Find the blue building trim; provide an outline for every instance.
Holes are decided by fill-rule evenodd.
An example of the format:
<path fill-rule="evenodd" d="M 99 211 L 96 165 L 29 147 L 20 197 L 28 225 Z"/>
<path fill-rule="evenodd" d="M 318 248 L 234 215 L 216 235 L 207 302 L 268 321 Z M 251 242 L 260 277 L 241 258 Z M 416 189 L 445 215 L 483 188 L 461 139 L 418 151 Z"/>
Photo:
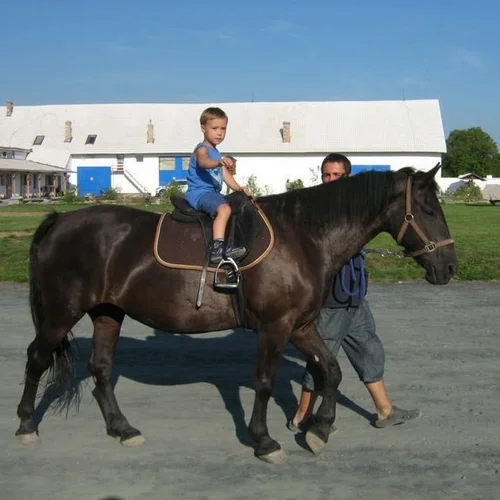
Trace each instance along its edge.
<path fill-rule="evenodd" d="M 170 184 L 174 179 L 178 181 L 181 180 L 186 180 L 187 175 L 187 171 L 183 169 L 183 156 L 176 156 L 174 162 L 174 170 L 163 170 L 159 169 L 159 186 Z"/>
<path fill-rule="evenodd" d="M 382 171 L 390 171 L 391 169 L 390 165 L 352 165 L 351 172 L 352 175 L 358 174 L 358 173 L 369 170 Z"/>
<path fill-rule="evenodd" d="M 79 196 L 84 196 L 88 194 L 99 196 L 111 188 L 111 166 L 105 166 L 91 167 L 83 166 L 77 166 L 77 188 Z"/>

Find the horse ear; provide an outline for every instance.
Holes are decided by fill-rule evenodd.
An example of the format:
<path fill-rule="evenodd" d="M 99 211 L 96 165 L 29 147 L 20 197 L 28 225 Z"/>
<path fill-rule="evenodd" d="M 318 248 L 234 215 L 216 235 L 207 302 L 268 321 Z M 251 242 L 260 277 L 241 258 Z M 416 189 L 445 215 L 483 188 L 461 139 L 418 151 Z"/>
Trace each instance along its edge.
<path fill-rule="evenodd" d="M 425 173 L 425 182 L 428 183 L 434 180 L 434 178 L 436 174 L 440 169 L 441 168 L 441 164 L 442 163 L 438 162 L 435 167 L 432 168 L 432 169 Z"/>

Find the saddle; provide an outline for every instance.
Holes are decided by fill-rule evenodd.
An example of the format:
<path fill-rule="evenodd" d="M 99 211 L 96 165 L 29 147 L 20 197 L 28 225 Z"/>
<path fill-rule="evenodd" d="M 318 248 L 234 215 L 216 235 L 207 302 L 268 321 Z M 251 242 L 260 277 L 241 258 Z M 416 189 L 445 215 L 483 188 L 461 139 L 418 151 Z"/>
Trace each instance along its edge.
<path fill-rule="evenodd" d="M 201 307 L 203 291 L 207 273 L 213 273 L 213 289 L 224 292 L 233 292 L 233 303 L 235 295 L 239 307 L 234 307 L 238 323 L 243 326 L 245 322 L 237 318 L 244 317 L 241 306 L 244 302 L 242 272 L 260 263 L 272 250 L 274 243 L 274 232 L 270 223 L 256 202 L 239 192 L 227 195 L 227 200 L 233 212 L 227 225 L 225 242 L 229 245 L 245 247 L 246 252 L 237 264 L 231 259 L 222 260 L 216 268 L 209 265 L 209 243 L 212 239 L 212 227 L 213 219 L 206 214 L 193 209 L 184 198 L 175 196 L 170 197 L 175 210 L 170 214 L 162 214 L 157 226 L 153 252 L 157 261 L 162 265 L 169 268 L 201 272 L 199 292 L 196 303 L 197 308 Z"/>

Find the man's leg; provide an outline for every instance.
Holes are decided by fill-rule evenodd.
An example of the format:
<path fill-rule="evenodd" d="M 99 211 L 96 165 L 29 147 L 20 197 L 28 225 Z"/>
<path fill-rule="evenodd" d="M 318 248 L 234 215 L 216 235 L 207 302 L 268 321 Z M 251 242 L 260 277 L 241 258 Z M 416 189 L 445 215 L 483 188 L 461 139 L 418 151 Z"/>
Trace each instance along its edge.
<path fill-rule="evenodd" d="M 302 387 L 301 393 L 297 410 L 291 422 L 291 430 L 300 429 L 301 423 L 306 421 L 312 414 L 315 403 L 317 399 L 318 393 L 312 390 Z"/>
<path fill-rule="evenodd" d="M 361 380 L 365 385 L 373 400 L 377 413 L 377 419 L 375 423 L 376 427 L 385 427 L 401 423 L 416 418 L 421 414 L 420 410 L 404 410 L 393 405 L 388 395 L 383 378 L 384 373 L 385 357 L 384 349 L 381 340 L 376 334 L 376 328 L 374 319 L 367 301 L 365 299 L 357 309 L 348 333 L 343 340 L 342 347 Z"/>
<path fill-rule="evenodd" d="M 373 400 L 377 413 L 377 418 L 380 420 L 387 418 L 390 414 L 392 409 L 392 404 L 388 396 L 383 378 L 381 380 L 373 382 L 364 382 L 365 386 Z"/>
<path fill-rule="evenodd" d="M 331 309 L 324 309 L 321 310 L 316 322 L 316 327 L 318 332 L 325 342 L 332 355 L 337 356 L 342 340 L 342 335 L 348 330 L 350 320 L 352 316 L 345 308 Z M 295 429 L 300 428 L 300 424 L 306 421 L 312 415 L 314 407 L 318 394 L 322 387 L 318 375 L 314 370 L 314 365 L 308 363 L 305 371 L 299 403 L 297 410 L 290 423 L 290 428 Z"/>

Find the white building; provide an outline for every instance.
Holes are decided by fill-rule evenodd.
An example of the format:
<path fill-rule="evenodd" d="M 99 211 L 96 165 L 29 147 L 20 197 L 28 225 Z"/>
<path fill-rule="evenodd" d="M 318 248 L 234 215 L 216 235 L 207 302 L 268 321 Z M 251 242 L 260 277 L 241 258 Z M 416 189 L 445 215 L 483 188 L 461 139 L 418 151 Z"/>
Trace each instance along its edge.
<path fill-rule="evenodd" d="M 267 191 L 277 193 L 285 190 L 286 180 L 301 179 L 306 186 L 318 181 L 317 169 L 325 155 L 331 152 L 344 153 L 351 159 L 354 172 L 365 169 L 395 170 L 409 165 L 427 171 L 440 161 L 446 145 L 439 103 L 437 100 L 329 102 L 212 103 L 198 104 L 128 104 L 16 106 L 8 102 L 5 113 L 0 113 L 0 146 L 30 150 L 28 159 L 34 162 L 66 169 L 70 183 L 77 185 L 79 194 L 98 194 L 110 188 L 126 193 L 155 192 L 157 187 L 176 179 L 184 179 L 191 151 L 201 139 L 199 115 L 207 106 L 220 106 L 229 116 L 228 133 L 220 148 L 222 154 L 229 154 L 238 159 L 236 177 L 242 184 L 253 174 L 259 186 L 267 187 Z"/>

